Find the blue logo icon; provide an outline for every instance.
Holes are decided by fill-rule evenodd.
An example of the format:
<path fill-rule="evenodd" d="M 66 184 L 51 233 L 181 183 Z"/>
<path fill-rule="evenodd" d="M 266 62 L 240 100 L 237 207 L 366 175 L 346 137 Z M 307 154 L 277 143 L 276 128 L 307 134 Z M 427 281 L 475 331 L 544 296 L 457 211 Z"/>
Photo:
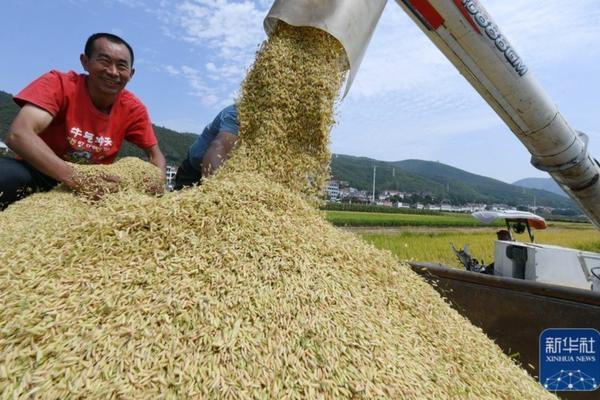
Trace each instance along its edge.
<path fill-rule="evenodd" d="M 544 330 L 540 336 L 540 368 L 539 381 L 548 391 L 595 391 L 600 385 L 600 334 L 596 329 L 580 328 L 553 328 Z"/>

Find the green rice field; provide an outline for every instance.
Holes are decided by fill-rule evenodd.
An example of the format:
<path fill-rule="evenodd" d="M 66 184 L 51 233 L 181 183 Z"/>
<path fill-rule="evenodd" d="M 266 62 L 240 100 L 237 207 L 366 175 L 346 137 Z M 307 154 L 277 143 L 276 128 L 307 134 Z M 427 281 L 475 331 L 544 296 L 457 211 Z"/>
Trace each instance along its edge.
<path fill-rule="evenodd" d="M 478 226 L 482 224 L 468 214 L 445 214 L 435 215 L 413 214 L 372 213 L 366 212 L 340 211 L 327 211 L 326 214 L 328 220 L 337 226 L 373 226 L 384 227 L 407 226 L 421 226 L 444 227 L 455 226 L 457 227 Z"/>
<path fill-rule="evenodd" d="M 483 225 L 468 214 L 431 215 L 390 214 L 330 211 L 327 215 L 328 220 L 336 225 L 354 232 L 379 249 L 388 250 L 402 260 L 440 263 L 450 266 L 459 267 L 460 265 L 451 249 L 451 243 L 458 249 L 468 243 L 472 256 L 487 264 L 493 262 L 493 250 L 496 237 L 495 232 L 504 224 Z M 536 242 L 586 250 L 600 252 L 600 232 L 590 224 L 583 223 L 549 222 L 547 230 L 534 231 Z M 518 235 L 514 238 L 521 241 L 530 241 L 526 233 L 522 235 Z"/>

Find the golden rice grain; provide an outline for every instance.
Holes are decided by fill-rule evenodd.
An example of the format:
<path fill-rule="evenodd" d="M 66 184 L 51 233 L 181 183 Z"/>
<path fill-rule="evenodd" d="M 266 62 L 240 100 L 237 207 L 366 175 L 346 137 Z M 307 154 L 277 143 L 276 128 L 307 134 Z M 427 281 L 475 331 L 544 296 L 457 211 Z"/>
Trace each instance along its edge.
<path fill-rule="evenodd" d="M 432 288 L 393 257 L 331 226 L 306 198 L 317 192 L 326 174 L 327 136 L 341 71 L 336 72 L 339 45 L 321 31 L 283 26 L 260 51 L 240 98 L 241 144 L 223 169 L 201 186 L 156 198 L 123 188 L 92 205 L 67 192 L 38 193 L 12 205 L 0 215 L 0 398 L 99 399 L 259 398 L 554 399 L 474 326 L 447 305 Z M 142 189 L 138 175 L 130 184 Z M 308 90 L 307 99 L 297 92 Z"/>
<path fill-rule="evenodd" d="M 100 168 L 96 165 L 85 165 L 69 163 L 74 169 L 76 178 L 82 185 L 82 194 L 95 199 L 107 193 L 112 193 L 124 190 L 133 190 L 142 193 L 158 194 L 164 192 L 164 183 L 160 170 L 153 165 L 134 157 L 126 157 L 110 165 L 103 166 Z"/>
<path fill-rule="evenodd" d="M 240 141 L 232 159 L 224 167 L 238 171 L 257 171 L 273 181 L 283 184 L 289 188 L 314 198 L 321 193 L 329 176 L 329 131 L 334 121 L 334 104 L 346 70 L 343 48 L 336 39 L 321 31 L 304 27 L 296 28 L 280 23 L 274 35 L 261 49 L 257 55 L 254 68 L 250 70 L 243 84 L 238 108 L 240 123 Z"/>

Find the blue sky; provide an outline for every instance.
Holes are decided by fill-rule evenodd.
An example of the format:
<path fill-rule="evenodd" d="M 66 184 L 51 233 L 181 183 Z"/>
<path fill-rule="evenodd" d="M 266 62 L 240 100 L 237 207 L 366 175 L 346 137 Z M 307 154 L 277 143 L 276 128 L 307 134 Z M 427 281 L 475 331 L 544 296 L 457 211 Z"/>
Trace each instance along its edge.
<path fill-rule="evenodd" d="M 136 53 L 136 75 L 128 87 L 145 102 L 155 123 L 175 130 L 199 133 L 207 122 L 225 105 L 231 103 L 261 41 L 265 39 L 262 21 L 271 4 L 270 0 L 239 1 L 221 0 L 3 0 L 0 30 L 0 89 L 14 94 L 36 77 L 50 69 L 82 71 L 78 60 L 85 40 L 92 32 L 105 31 L 121 35 L 132 44 Z M 331 147 L 333 152 L 393 161 L 413 158 L 443 162 L 471 172 L 510 182 L 525 177 L 548 176 L 530 166 L 528 152 L 453 67 L 428 40 L 394 1 L 389 0 L 350 92 L 337 108 L 337 123 L 332 132 Z M 573 127 L 589 134 L 591 154 L 600 159 L 600 2 L 596 0 L 480 0 Z"/>

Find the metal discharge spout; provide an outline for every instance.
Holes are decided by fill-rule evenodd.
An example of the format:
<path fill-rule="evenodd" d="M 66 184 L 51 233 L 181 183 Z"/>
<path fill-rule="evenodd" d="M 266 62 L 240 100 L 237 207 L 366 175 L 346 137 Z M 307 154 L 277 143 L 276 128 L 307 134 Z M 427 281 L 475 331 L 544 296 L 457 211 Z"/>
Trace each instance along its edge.
<path fill-rule="evenodd" d="M 600 165 L 587 153 L 587 136 L 572 129 L 534 77 L 525 62 L 503 34 L 484 8 L 477 0 L 396 0 L 408 15 L 444 54 L 505 122 L 532 155 L 532 163 L 535 167 L 548 173 L 582 209 L 593 223 L 600 229 Z"/>
<path fill-rule="evenodd" d="M 344 96 L 347 94 L 355 77 L 365 51 L 373 32 L 386 4 L 387 0 L 275 0 L 264 21 L 264 27 L 267 34 L 271 33 L 279 21 L 295 26 L 308 26 L 320 29 L 335 37 L 342 45 L 345 51 L 350 70 L 346 84 Z"/>

